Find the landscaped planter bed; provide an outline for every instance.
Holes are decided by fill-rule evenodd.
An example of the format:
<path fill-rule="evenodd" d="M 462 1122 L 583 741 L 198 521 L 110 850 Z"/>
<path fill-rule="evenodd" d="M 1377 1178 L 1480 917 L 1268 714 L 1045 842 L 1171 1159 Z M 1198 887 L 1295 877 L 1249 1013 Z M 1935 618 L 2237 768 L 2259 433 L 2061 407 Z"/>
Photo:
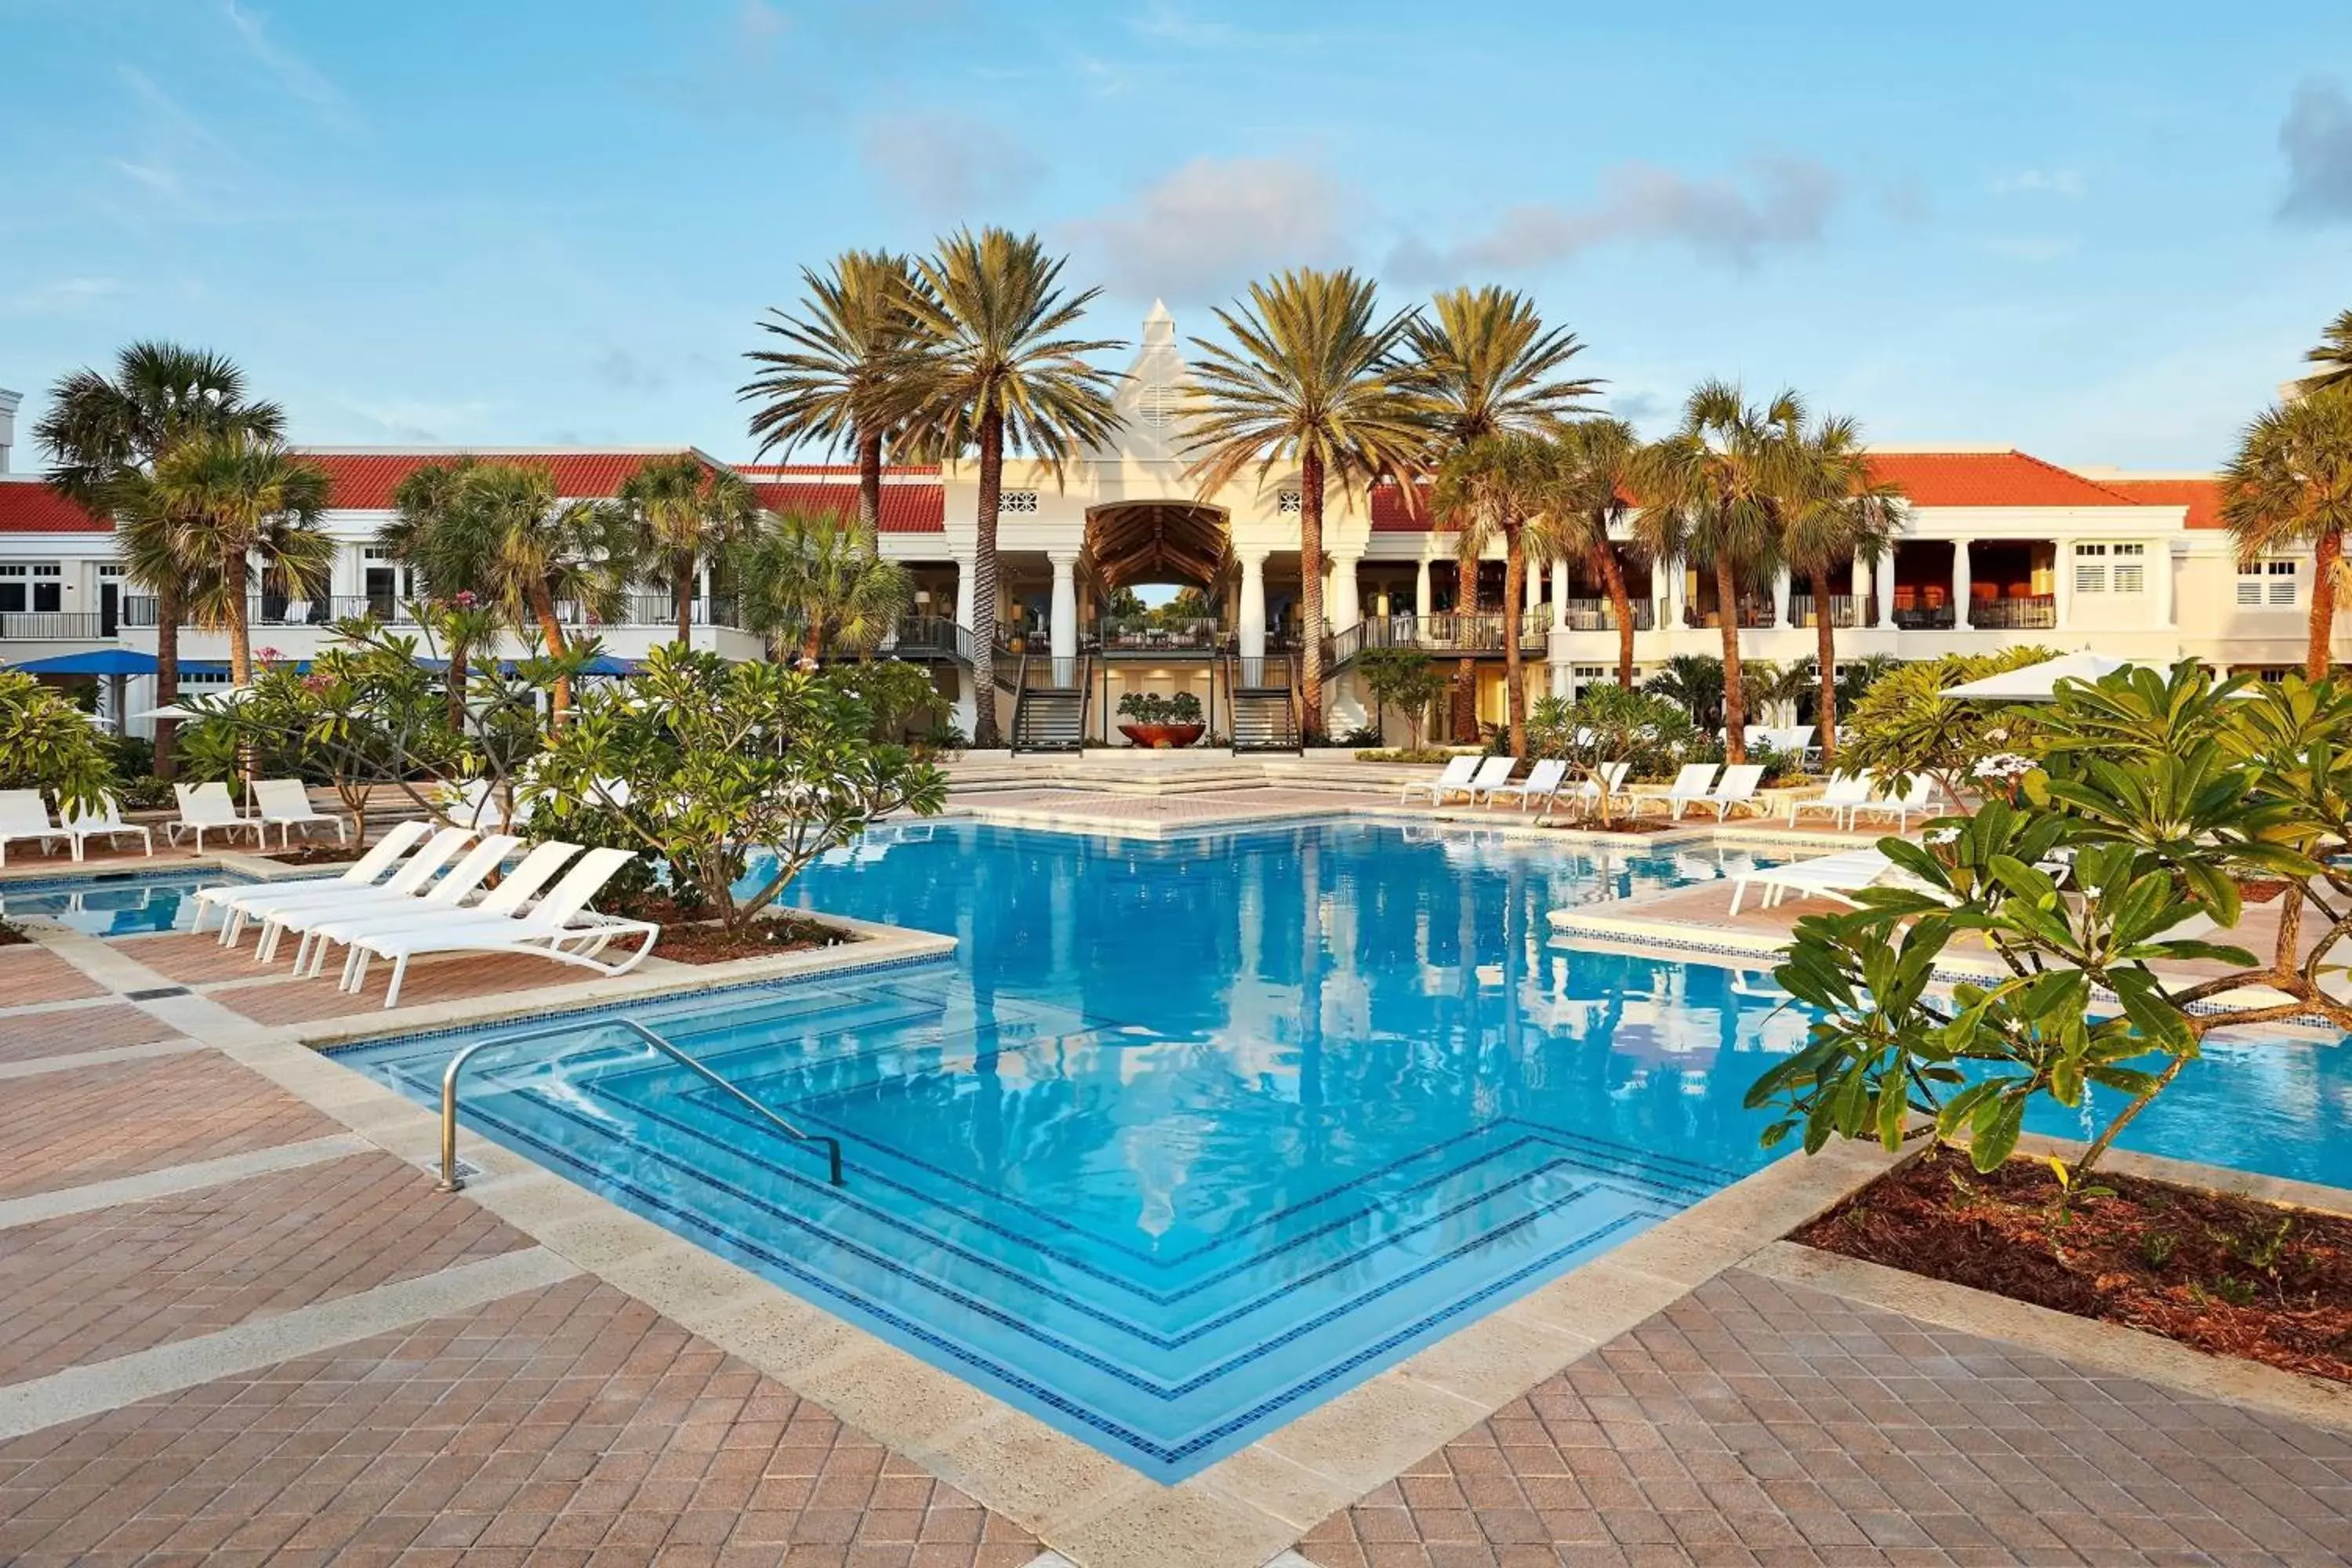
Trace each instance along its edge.
<path fill-rule="evenodd" d="M 705 964 L 827 947 L 858 940 L 855 934 L 803 916 L 791 914 L 758 917 L 732 934 L 698 910 L 684 911 L 666 900 L 656 900 L 635 914 L 662 924 L 662 933 L 654 950 L 656 956 L 686 963 Z"/>
<path fill-rule="evenodd" d="M 2113 1189 L 2113 1195 L 2080 1196 L 2063 1216 L 2053 1209 L 2059 1184 L 2048 1165 L 2023 1157 L 1980 1176 L 1962 1155 L 1939 1149 L 1889 1173 L 1792 1237 L 1818 1248 L 2069 1313 L 2152 1332 L 2203 1351 L 2338 1381 L 2352 1382 L 2352 1219 L 2097 1171 L 2081 1184 Z"/>

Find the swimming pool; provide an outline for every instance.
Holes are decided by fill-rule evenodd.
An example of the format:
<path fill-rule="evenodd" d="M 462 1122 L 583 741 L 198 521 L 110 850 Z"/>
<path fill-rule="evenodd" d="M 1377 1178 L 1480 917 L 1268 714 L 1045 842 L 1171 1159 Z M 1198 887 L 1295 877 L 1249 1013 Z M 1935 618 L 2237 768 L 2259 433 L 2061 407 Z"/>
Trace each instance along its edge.
<path fill-rule="evenodd" d="M 68 874 L 18 882 L 0 883 L 0 918 L 35 917 L 56 921 L 86 934 L 107 937 L 162 932 L 186 927 L 193 907 L 189 896 L 198 888 L 232 880 L 217 870 L 182 870 L 149 873 L 133 871 Z"/>
<path fill-rule="evenodd" d="M 1747 851 L 1593 853 L 1488 836 L 1339 823 L 1147 843 L 960 823 L 893 829 L 809 872 L 795 896 L 807 906 L 957 936 L 954 960 L 632 1005 L 635 1016 L 788 1117 L 844 1142 L 848 1184 L 831 1189 L 815 1154 L 777 1140 L 697 1078 L 588 1017 L 571 1038 L 478 1058 L 464 1100 L 468 1125 L 855 1321 L 1160 1479 L 1174 1480 L 1766 1163 L 1742 1095 L 1754 1076 L 1804 1033 L 1763 973 L 1570 950 L 1549 942 L 1544 913 L 1563 904 L 1738 870 Z M 2281 1047 L 2255 1075 L 2202 1063 L 2133 1131 L 2138 1146 L 2343 1180 L 2343 1053 Z M 444 1062 L 479 1033 L 396 1039 L 338 1055 L 432 1104 Z"/>

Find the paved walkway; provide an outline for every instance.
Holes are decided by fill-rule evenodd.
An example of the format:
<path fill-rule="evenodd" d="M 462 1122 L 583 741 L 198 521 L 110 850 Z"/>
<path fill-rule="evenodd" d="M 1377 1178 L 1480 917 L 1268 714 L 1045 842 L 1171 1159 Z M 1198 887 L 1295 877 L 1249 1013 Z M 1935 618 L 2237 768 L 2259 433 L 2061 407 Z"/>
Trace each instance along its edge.
<path fill-rule="evenodd" d="M 114 985 L 54 952 L 0 949 L 0 1563 L 467 1565 L 787 1564 L 796 1568 L 1023 1568 L 1042 1551 L 1030 1532 L 607 1281 L 190 1034 L 197 1012 L 310 989 L 243 972 L 185 938 L 115 942 Z M 2352 1561 L 2352 1430 L 2184 1393 L 2170 1384 L 1959 1331 L 1790 1281 L 1759 1253 L 1484 1418 L 1456 1395 L 1465 1431 L 1328 1521 L 1296 1515 L 1298 1557 L 1325 1568 L 1534 1568 L 1538 1564 L 2314 1564 Z M 1258 1566 L 1177 1530 L 1079 1565 Z"/>

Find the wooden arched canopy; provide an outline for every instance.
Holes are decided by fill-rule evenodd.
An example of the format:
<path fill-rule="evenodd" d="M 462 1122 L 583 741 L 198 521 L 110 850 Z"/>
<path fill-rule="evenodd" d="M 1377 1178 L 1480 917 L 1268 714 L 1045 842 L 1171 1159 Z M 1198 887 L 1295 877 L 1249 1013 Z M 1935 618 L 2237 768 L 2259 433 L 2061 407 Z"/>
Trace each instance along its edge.
<path fill-rule="evenodd" d="M 1087 543 L 1097 576 L 1108 589 L 1140 583 L 1171 582 L 1205 587 L 1217 581 L 1227 557 L 1227 538 L 1225 515 L 1215 507 L 1179 501 L 1156 500 L 1109 504 L 1094 510 L 1088 516 Z"/>

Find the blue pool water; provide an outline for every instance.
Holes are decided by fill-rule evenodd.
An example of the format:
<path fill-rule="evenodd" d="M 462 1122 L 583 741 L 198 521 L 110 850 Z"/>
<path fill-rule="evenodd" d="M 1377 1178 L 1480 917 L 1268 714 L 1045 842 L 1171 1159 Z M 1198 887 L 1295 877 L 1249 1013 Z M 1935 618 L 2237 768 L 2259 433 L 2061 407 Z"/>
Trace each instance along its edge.
<path fill-rule="evenodd" d="M 225 880 L 219 871 L 181 871 L 149 874 L 126 873 L 68 875 L 0 885 L 0 918 L 39 917 L 100 938 L 169 931 L 186 925 L 193 905 L 188 897 L 195 889 Z"/>
<path fill-rule="evenodd" d="M 1166 841 L 1112 840 L 954 823 L 889 831 L 809 872 L 794 896 L 807 906 L 957 936 L 955 959 L 828 980 L 711 992 L 628 1010 L 783 1115 L 844 1142 L 849 1182 L 831 1189 L 814 1153 L 779 1140 L 696 1078 L 590 1016 L 570 1038 L 479 1057 L 464 1097 L 467 1124 L 1002 1395 L 1160 1479 L 1177 1479 L 1766 1163 L 1743 1090 L 1805 1027 L 1760 973 L 1575 951 L 1548 942 L 1549 909 L 1736 870 L 1745 851 L 1611 854 L 1366 825 L 1328 825 Z M 2134 1131 L 2139 1147 L 2343 1182 L 2351 1089 L 2337 1051 L 2270 1047 L 2197 1066 Z M 476 1034 L 391 1040 L 340 1054 L 429 1104 L 448 1056 Z"/>

